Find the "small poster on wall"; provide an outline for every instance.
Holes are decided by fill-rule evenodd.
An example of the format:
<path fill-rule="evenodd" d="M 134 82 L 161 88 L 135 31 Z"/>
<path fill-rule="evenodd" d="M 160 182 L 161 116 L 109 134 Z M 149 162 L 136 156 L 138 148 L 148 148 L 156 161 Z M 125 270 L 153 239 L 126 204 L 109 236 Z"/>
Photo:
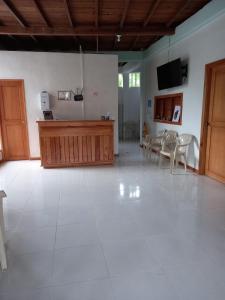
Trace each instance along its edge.
<path fill-rule="evenodd" d="M 148 99 L 147 102 L 147 112 L 150 113 L 151 111 L 152 102 L 151 99 Z"/>
<path fill-rule="evenodd" d="M 181 113 L 181 106 L 177 105 L 176 105 L 174 109 L 173 117 L 172 122 L 179 122 Z"/>

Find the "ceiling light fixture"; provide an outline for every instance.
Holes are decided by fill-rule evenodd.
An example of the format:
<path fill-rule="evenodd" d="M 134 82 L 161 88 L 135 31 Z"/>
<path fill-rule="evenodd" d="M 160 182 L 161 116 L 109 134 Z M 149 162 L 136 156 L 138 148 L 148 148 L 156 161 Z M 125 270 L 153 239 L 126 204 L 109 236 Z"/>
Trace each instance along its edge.
<path fill-rule="evenodd" d="M 118 34 L 116 34 L 117 40 L 117 42 L 120 42 L 122 35 Z"/>

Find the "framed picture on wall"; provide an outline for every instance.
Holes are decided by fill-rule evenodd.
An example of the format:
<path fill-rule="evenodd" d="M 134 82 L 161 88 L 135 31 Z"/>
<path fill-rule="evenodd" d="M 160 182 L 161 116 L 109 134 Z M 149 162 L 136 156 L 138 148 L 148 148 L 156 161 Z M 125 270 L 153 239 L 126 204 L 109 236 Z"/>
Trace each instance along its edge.
<path fill-rule="evenodd" d="M 173 117 L 172 122 L 179 122 L 181 113 L 181 106 L 177 105 L 176 105 L 174 109 Z"/>

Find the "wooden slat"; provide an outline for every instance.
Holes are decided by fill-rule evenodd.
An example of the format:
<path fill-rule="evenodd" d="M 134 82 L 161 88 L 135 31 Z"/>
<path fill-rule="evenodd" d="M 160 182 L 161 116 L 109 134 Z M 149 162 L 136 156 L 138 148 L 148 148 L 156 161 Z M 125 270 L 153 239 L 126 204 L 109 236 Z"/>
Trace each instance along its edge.
<path fill-rule="evenodd" d="M 55 137 L 55 144 L 56 150 L 57 148 L 56 155 L 56 162 L 59 163 L 60 163 L 61 159 L 61 153 L 62 152 L 58 151 L 59 148 L 60 150 L 60 138 L 59 137 Z"/>
<path fill-rule="evenodd" d="M 82 136 L 78 136 L 78 144 L 79 158 L 79 162 L 83 162 L 83 156 L 82 141 Z"/>
<path fill-rule="evenodd" d="M 104 161 L 104 136 L 101 135 L 100 138 L 100 161 Z"/>
<path fill-rule="evenodd" d="M 65 144 L 64 137 L 60 137 L 60 150 L 61 162 L 66 162 L 65 153 Z"/>
<path fill-rule="evenodd" d="M 70 160 L 70 155 L 69 157 L 70 152 L 69 147 L 69 138 L 67 135 L 65 138 L 65 157 L 67 164 Z"/>
<path fill-rule="evenodd" d="M 100 161 L 100 136 L 96 136 L 95 139 L 95 159 L 96 161 Z"/>
<path fill-rule="evenodd" d="M 95 160 L 95 136 L 91 136 L 91 147 L 92 161 L 93 163 Z"/>
<path fill-rule="evenodd" d="M 104 151 L 104 155 L 103 153 L 104 159 L 105 161 L 109 160 L 109 136 L 105 136 L 103 137 L 104 139 L 104 149 L 103 147 Z"/>
<path fill-rule="evenodd" d="M 87 136 L 87 152 L 88 162 L 91 162 L 92 158 L 92 151 L 91 140 L 91 136 Z"/>
<path fill-rule="evenodd" d="M 79 153 L 78 148 L 79 150 L 78 145 L 78 137 L 76 136 L 75 135 L 73 139 L 74 141 L 73 140 L 74 146 L 74 158 L 75 162 L 78 162 L 79 160 Z"/>
<path fill-rule="evenodd" d="M 88 137 L 84 136 L 82 138 L 82 148 L 83 152 L 82 150 L 83 157 L 83 161 L 86 162 L 88 161 L 87 152 L 87 138 Z"/>
<path fill-rule="evenodd" d="M 71 135 L 69 138 L 68 136 L 69 146 L 69 161 L 73 163 L 75 161 L 74 156 L 74 139 Z"/>

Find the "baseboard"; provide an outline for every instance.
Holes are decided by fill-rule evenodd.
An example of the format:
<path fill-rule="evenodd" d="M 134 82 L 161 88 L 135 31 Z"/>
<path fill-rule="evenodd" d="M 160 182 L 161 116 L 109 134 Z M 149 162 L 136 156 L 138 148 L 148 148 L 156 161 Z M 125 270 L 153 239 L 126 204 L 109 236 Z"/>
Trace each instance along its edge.
<path fill-rule="evenodd" d="M 42 158 L 38 157 L 30 157 L 30 160 L 40 160 Z"/>

